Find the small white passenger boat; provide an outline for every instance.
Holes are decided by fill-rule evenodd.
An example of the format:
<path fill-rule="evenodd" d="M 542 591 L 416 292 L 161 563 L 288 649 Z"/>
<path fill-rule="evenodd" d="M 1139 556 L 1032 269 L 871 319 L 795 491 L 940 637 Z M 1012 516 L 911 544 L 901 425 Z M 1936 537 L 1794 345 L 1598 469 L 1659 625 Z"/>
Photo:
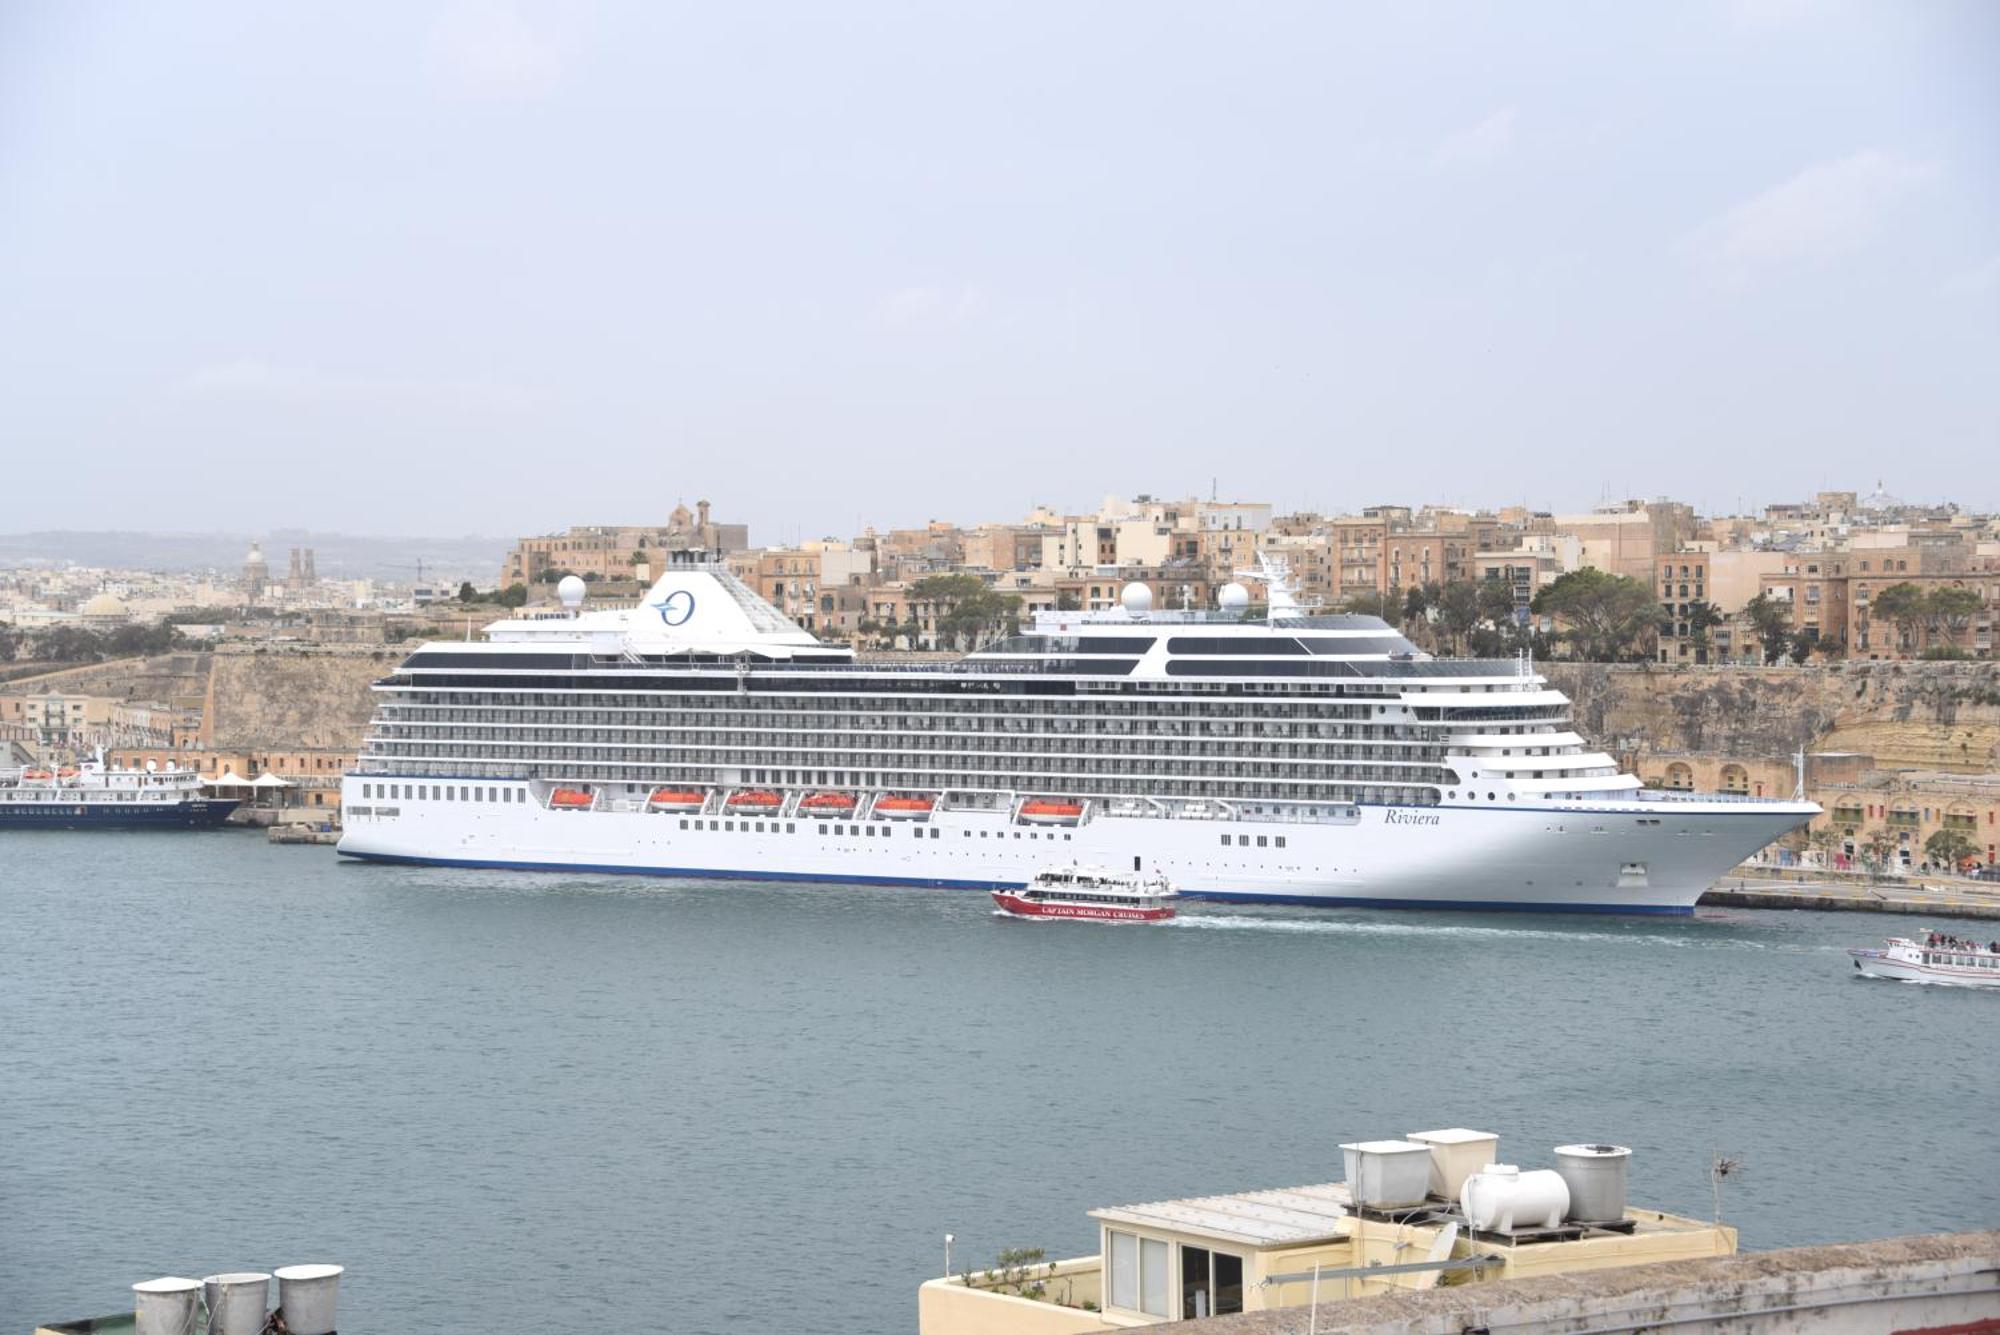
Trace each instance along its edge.
<path fill-rule="evenodd" d="M 1039 871 L 1023 889 L 995 889 L 991 896 L 1002 911 L 1013 916 L 1033 918 L 1066 918 L 1109 921 L 1166 921 L 1176 914 L 1171 902 L 1177 894 L 1164 877 L 1078 866 L 1067 866 Z"/>
<path fill-rule="evenodd" d="M 1998 941 L 1981 942 L 1933 932 L 1921 942 L 1901 937 L 1888 938 L 1883 949 L 1853 948 L 1849 950 L 1855 969 L 1865 976 L 1957 986 L 2000 987 L 2000 950 L 1994 949 Z"/>

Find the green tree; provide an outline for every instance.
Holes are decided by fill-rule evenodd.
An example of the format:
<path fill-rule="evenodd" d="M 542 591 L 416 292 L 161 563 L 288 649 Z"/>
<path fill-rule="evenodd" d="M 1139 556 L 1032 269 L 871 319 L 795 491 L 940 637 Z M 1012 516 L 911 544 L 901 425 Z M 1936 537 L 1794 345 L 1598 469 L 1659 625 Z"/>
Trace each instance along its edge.
<path fill-rule="evenodd" d="M 1563 634 L 1579 658 L 1595 661 L 1629 660 L 1645 655 L 1646 638 L 1656 627 L 1658 608 L 1648 584 L 1587 567 L 1565 574 L 1537 594 L 1531 607 L 1535 613 L 1554 617 L 1564 625 Z"/>
<path fill-rule="evenodd" d="M 468 580 L 462 582 L 457 592 L 457 600 L 462 604 L 469 604 L 478 600 L 479 595 L 473 584 Z"/>
<path fill-rule="evenodd" d="M 1774 598 L 1765 592 L 1761 592 L 1747 603 L 1745 611 L 1761 644 L 1765 664 L 1776 664 L 1790 648 L 1790 606 L 1785 600 Z"/>
<path fill-rule="evenodd" d="M 1477 606 L 1479 618 L 1496 627 L 1511 627 L 1517 625 L 1515 591 L 1511 583 L 1498 577 L 1492 577 L 1481 581 L 1477 587 Z"/>
<path fill-rule="evenodd" d="M 1344 609 L 1353 614 L 1377 617 L 1393 624 L 1398 618 L 1397 600 L 1385 594 L 1369 591 L 1348 596 Z"/>
<path fill-rule="evenodd" d="M 1893 623 L 1899 631 L 1899 648 L 1913 648 L 1916 631 L 1926 618 L 1928 600 L 1923 591 L 1913 584 L 1903 581 L 1875 592 L 1870 605 L 1870 619 Z"/>
<path fill-rule="evenodd" d="M 1683 619 L 1687 635 L 1696 652 L 1696 660 L 1700 663 L 1706 663 L 1711 642 L 1710 632 L 1725 620 L 1714 604 L 1704 600 L 1696 600 L 1687 604 Z"/>
<path fill-rule="evenodd" d="M 1887 868 L 1899 846 L 1899 840 L 1886 829 L 1878 828 L 1867 833 L 1863 838 L 1861 849 L 1864 858 L 1879 869 Z"/>
<path fill-rule="evenodd" d="M 1075 593 L 1066 589 L 1058 593 L 1055 605 L 1055 610 L 1062 611 L 1075 611 L 1080 609 L 1080 604 Z"/>
<path fill-rule="evenodd" d="M 492 597 L 493 602 L 504 608 L 518 608 L 526 604 L 528 596 L 528 590 L 525 584 L 516 582 L 498 591 Z"/>
<path fill-rule="evenodd" d="M 996 633 L 1011 635 L 1018 632 L 1021 600 L 1017 595 L 996 593 L 975 575 L 958 573 L 927 576 L 909 587 L 912 603 L 929 603 L 933 609 L 937 640 L 941 646 L 976 645 Z"/>
<path fill-rule="evenodd" d="M 1450 650 L 1456 652 L 1462 649 L 1465 638 L 1481 620 L 1479 586 L 1469 581 L 1452 581 L 1439 586 L 1436 604 L 1438 625 Z"/>
<path fill-rule="evenodd" d="M 1805 665 L 1813 653 L 1821 647 L 1816 629 L 1811 628 L 1792 633 L 1787 643 L 1787 651 L 1795 664 Z"/>
<path fill-rule="evenodd" d="M 1971 840 L 1957 830 L 1943 829 L 1929 835 L 1923 846 L 1926 857 L 1933 863 L 1956 870 L 1977 854 L 1977 849 Z"/>
<path fill-rule="evenodd" d="M 1973 619 L 1984 608 L 1984 599 L 1976 589 L 1948 585 L 1931 590 L 1925 600 L 1925 610 L 1928 621 L 1934 630 L 1942 633 L 1947 645 L 1955 647 Z"/>

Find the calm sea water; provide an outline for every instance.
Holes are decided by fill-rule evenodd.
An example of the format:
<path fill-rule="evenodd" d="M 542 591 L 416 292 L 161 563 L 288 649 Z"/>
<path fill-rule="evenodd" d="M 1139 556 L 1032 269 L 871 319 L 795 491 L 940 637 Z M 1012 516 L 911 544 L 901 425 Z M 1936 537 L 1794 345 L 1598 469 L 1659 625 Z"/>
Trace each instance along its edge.
<path fill-rule="evenodd" d="M 1016 1245 L 1072 1256 L 1095 1248 L 1086 1210 L 1099 1205 L 1339 1178 L 1338 1142 L 1461 1124 L 1499 1131 L 1507 1159 L 1544 1166 L 1553 1144 L 1595 1138 L 1633 1145 L 1633 1199 L 1705 1215 L 1714 1153 L 1743 1158 L 1723 1205 L 1750 1248 L 2000 1223 L 2000 996 L 1856 979 L 1841 950 L 1919 923 L 1844 915 L 1743 912 L 1676 920 L 1196 909 L 1165 928 L 997 920 L 977 893 L 380 868 L 243 836 L 14 834 L 0 841 L 0 1323 L 11 1329 L 125 1308 L 137 1279 L 326 1260 L 344 1262 L 343 1330 L 598 1330 L 643 1318 L 669 1331 L 911 1331 L 917 1283 L 940 1271 L 946 1230 L 962 1266 Z"/>

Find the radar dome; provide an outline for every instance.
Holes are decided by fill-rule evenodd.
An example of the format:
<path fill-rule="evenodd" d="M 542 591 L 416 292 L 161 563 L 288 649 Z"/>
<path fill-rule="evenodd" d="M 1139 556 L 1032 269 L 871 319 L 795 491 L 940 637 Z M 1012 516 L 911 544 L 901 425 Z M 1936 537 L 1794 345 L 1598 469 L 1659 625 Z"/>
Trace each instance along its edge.
<path fill-rule="evenodd" d="M 587 595 L 587 585 L 583 579 L 575 575 L 567 575 L 559 582 L 556 589 L 557 597 L 564 607 L 574 610 L 580 607 Z"/>
<path fill-rule="evenodd" d="M 1223 586 L 1218 594 L 1218 605 L 1224 612 L 1241 612 L 1247 608 L 1250 602 L 1249 590 L 1240 582 L 1231 581 Z"/>
<path fill-rule="evenodd" d="M 1136 581 L 1125 584 L 1120 595 L 1121 605 L 1127 613 L 1135 615 L 1145 614 L 1151 610 L 1153 599 L 1152 591 L 1145 583 Z"/>

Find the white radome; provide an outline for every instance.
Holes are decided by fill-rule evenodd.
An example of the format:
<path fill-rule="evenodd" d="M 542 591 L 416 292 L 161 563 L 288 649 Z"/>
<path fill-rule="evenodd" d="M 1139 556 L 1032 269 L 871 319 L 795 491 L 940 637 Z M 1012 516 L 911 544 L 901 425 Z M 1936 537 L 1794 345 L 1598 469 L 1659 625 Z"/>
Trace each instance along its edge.
<path fill-rule="evenodd" d="M 1135 581 L 1126 584 L 1121 591 L 1120 599 L 1123 609 L 1129 614 L 1140 615 L 1150 611 L 1152 607 L 1153 595 L 1150 587 L 1141 582 Z"/>
<path fill-rule="evenodd" d="M 574 610 L 580 607 L 587 595 L 587 583 L 581 578 L 574 575 L 564 576 L 557 586 L 557 597 L 564 607 Z"/>
<path fill-rule="evenodd" d="M 1223 586 L 1218 593 L 1218 605 L 1225 612 L 1240 612 L 1247 608 L 1250 602 L 1250 595 L 1246 586 L 1239 582 L 1231 581 Z"/>

